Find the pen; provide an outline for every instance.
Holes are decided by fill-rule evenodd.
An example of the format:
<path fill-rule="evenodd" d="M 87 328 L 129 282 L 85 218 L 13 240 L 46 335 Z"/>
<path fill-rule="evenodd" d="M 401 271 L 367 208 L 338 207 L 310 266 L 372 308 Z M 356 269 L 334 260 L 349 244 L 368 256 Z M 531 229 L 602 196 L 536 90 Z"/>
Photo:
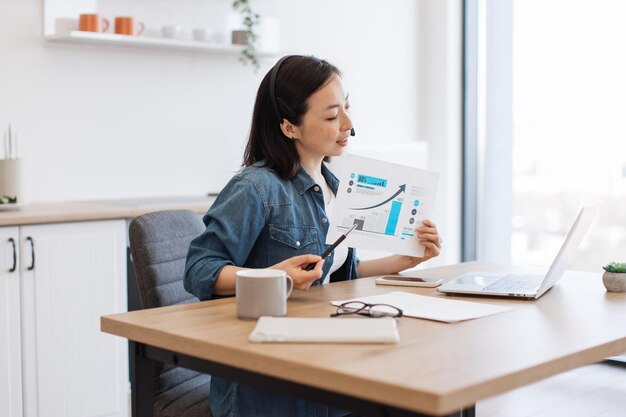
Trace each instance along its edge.
<path fill-rule="evenodd" d="M 354 224 L 349 230 L 342 235 L 330 246 L 321 254 L 321 258 L 324 259 L 343 241 L 350 232 L 356 228 L 357 224 Z M 309 263 L 305 268 L 306 271 L 309 271 L 315 268 L 316 263 Z"/>

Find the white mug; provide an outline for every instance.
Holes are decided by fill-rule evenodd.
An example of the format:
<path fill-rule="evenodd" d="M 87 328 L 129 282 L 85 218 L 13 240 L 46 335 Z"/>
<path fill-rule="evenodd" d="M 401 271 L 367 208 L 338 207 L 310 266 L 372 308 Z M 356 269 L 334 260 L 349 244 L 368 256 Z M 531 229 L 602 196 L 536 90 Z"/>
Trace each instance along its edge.
<path fill-rule="evenodd" d="M 237 317 L 244 319 L 256 319 L 262 316 L 268 316 L 281 317 L 286 315 L 287 309 L 287 300 L 293 288 L 293 280 L 285 271 L 274 269 L 249 269 L 236 272 L 236 299 Z"/>
<path fill-rule="evenodd" d="M 213 41 L 213 34 L 211 30 L 207 28 L 194 28 L 192 31 L 192 35 L 195 41 Z"/>
<path fill-rule="evenodd" d="M 163 37 L 168 38 L 180 38 L 182 35 L 183 30 L 181 26 L 177 25 L 166 25 L 162 27 L 162 33 Z"/>

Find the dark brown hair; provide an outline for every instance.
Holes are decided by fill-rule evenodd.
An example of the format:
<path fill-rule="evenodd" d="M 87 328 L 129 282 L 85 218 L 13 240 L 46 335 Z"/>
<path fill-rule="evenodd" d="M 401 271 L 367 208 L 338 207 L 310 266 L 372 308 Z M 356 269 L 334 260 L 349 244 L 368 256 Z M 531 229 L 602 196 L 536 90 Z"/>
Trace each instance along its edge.
<path fill-rule="evenodd" d="M 265 166 L 275 170 L 282 179 L 292 179 L 296 174 L 300 166 L 300 160 L 293 140 L 285 136 L 282 132 L 278 118 L 273 106 L 270 91 L 270 80 L 273 68 L 264 77 L 259 87 L 255 103 L 250 134 L 244 155 L 243 166 L 249 166 L 260 161 L 265 161 Z M 341 76 L 341 72 L 336 67 L 324 60 L 307 56 L 292 56 L 282 62 L 276 75 L 274 92 L 280 115 L 294 125 L 298 126 L 302 123 L 302 118 L 308 109 L 308 98 L 336 76 Z"/>

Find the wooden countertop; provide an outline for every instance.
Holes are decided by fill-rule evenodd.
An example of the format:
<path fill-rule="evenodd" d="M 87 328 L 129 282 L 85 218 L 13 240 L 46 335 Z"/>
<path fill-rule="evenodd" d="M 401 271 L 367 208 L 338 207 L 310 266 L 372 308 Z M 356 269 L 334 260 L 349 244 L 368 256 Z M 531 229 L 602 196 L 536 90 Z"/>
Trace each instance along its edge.
<path fill-rule="evenodd" d="M 30 203 L 18 210 L 10 211 L 0 211 L 0 227 L 5 226 L 50 223 L 119 219 L 131 219 L 139 215 L 160 210 L 185 209 L 204 215 L 216 197 L 195 196 L 181 197 L 164 197 L 93 201 L 55 202 Z"/>

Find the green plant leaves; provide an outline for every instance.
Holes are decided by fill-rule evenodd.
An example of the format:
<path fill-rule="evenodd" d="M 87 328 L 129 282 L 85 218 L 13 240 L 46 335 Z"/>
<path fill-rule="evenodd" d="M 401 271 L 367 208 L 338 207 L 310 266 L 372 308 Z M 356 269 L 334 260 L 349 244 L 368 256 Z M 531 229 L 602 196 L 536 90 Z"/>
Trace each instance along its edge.
<path fill-rule="evenodd" d="M 259 65 L 256 50 L 256 43 L 258 39 L 258 36 L 255 32 L 255 28 L 260 24 L 260 15 L 252 11 L 250 4 L 250 0 L 234 0 L 232 6 L 235 10 L 241 13 L 242 17 L 242 22 L 246 30 L 246 43 L 239 60 L 245 64 L 250 64 L 254 67 L 255 71 L 259 69 Z"/>
<path fill-rule="evenodd" d="M 4 195 L 6 196 L 0 196 L 0 204 L 16 204 L 17 202 L 17 196 L 12 197 Z"/>
<path fill-rule="evenodd" d="M 607 265 L 603 266 L 603 269 L 608 272 L 617 273 L 626 273 L 626 263 L 622 263 L 612 262 Z"/>

